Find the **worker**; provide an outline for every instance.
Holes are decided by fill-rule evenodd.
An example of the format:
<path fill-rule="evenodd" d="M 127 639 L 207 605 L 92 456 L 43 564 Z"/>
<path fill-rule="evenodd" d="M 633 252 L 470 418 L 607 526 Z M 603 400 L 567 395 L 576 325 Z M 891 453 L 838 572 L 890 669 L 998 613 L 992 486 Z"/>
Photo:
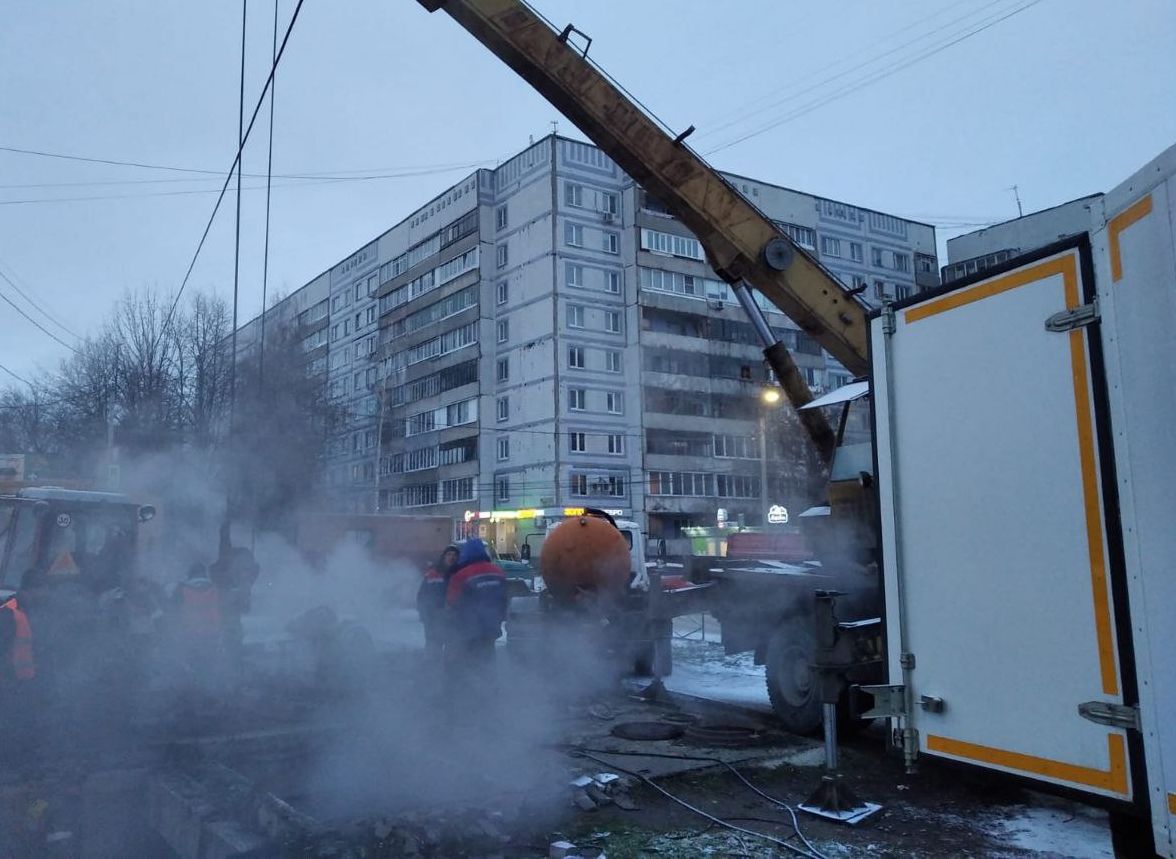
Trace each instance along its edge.
<path fill-rule="evenodd" d="M 34 657 L 32 630 L 27 616 L 20 606 L 13 591 L 5 591 L 0 596 L 0 687 L 0 718 L 4 727 L 6 742 L 0 745 L 0 759 L 6 764 L 13 764 L 24 754 L 32 751 L 36 713 L 35 694 L 36 667 Z"/>
<path fill-rule="evenodd" d="M 209 577 L 204 563 L 195 562 L 189 566 L 186 580 L 176 586 L 172 599 L 175 624 L 172 630 L 172 644 L 175 649 L 172 682 L 180 711 L 192 716 L 205 708 L 224 691 L 228 677 L 225 647 L 224 616 L 221 593 Z"/>
<path fill-rule="evenodd" d="M 483 540 L 475 537 L 463 541 L 459 547 L 457 564 L 450 574 L 446 592 L 446 629 L 445 656 L 446 665 L 455 676 L 466 676 L 477 683 L 480 677 L 484 681 L 493 669 L 494 642 L 501 636 L 507 603 L 505 574 L 491 559 Z"/>
<path fill-rule="evenodd" d="M 186 579 L 175 588 L 173 603 L 178 615 L 179 631 L 187 637 L 194 639 L 218 640 L 221 636 L 222 610 L 220 592 L 208 576 L 204 564 L 195 561 L 189 568 Z"/>
<path fill-rule="evenodd" d="M 438 659 L 443 651 L 446 595 L 449 579 L 457 563 L 459 553 L 457 545 L 449 544 L 443 551 L 437 561 L 428 565 L 418 591 L 416 599 L 418 614 L 424 629 L 426 656 L 432 660 Z"/>

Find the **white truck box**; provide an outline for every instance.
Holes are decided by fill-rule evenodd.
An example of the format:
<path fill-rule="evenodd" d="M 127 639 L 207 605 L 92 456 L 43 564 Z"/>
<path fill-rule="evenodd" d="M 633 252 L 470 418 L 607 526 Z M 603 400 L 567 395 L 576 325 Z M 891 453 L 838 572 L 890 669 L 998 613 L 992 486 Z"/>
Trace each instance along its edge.
<path fill-rule="evenodd" d="M 1095 205 L 1089 232 L 1011 261 L 999 270 L 899 305 L 870 321 L 889 680 L 904 687 L 908 747 L 919 754 L 953 759 L 1086 794 L 1116 810 L 1135 810 L 1150 818 L 1158 854 L 1176 858 L 1172 834 L 1176 817 L 1176 234 L 1176 153 L 1174 146 Z"/>

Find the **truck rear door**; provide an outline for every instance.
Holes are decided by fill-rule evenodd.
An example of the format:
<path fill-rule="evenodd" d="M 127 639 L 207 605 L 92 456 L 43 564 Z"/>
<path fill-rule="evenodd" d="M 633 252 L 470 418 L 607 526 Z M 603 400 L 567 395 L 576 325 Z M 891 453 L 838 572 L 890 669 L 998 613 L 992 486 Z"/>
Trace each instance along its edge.
<path fill-rule="evenodd" d="M 1089 248 L 1085 238 L 1053 246 L 961 288 L 901 306 L 871 323 L 889 657 L 891 683 L 907 680 L 920 753 L 962 761 L 1105 797 L 1132 801 L 1138 749 L 1117 719 L 1130 717 L 1135 692 L 1121 665 L 1127 622 L 1114 476 L 1097 339 Z"/>

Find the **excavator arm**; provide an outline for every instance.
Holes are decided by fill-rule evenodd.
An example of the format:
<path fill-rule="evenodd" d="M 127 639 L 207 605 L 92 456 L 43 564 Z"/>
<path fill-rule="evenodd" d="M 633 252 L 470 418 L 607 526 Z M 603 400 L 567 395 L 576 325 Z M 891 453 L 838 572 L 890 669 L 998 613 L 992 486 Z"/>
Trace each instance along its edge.
<path fill-rule="evenodd" d="M 674 137 L 637 105 L 587 59 L 587 50 L 572 45 L 573 26 L 557 33 L 522 0 L 418 0 L 428 11 L 444 10 L 545 97 L 644 188 L 651 193 L 699 239 L 715 272 L 732 286 L 765 344 L 765 356 L 795 408 L 813 400 L 808 385 L 785 346 L 776 341 L 747 289 L 747 284 L 760 292 L 856 376 L 867 370 L 866 322 L 863 308 L 819 262 L 798 246 L 682 141 L 689 132 Z M 819 410 L 805 410 L 798 413 L 821 455 L 828 460 L 834 447 L 834 435 Z"/>

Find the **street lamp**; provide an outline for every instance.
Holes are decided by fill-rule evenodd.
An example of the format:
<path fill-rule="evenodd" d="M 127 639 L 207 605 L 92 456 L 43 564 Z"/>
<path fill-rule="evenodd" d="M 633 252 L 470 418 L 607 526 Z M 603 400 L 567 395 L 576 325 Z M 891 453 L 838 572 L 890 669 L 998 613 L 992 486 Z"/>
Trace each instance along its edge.
<path fill-rule="evenodd" d="M 769 506 L 767 484 L 767 454 L 768 450 L 767 441 L 767 408 L 760 410 L 759 421 L 761 493 L 761 513 L 765 526 L 767 522 L 767 513 Z M 777 406 L 782 398 L 781 391 L 777 388 L 764 388 L 760 394 L 761 403 L 768 408 Z"/>

